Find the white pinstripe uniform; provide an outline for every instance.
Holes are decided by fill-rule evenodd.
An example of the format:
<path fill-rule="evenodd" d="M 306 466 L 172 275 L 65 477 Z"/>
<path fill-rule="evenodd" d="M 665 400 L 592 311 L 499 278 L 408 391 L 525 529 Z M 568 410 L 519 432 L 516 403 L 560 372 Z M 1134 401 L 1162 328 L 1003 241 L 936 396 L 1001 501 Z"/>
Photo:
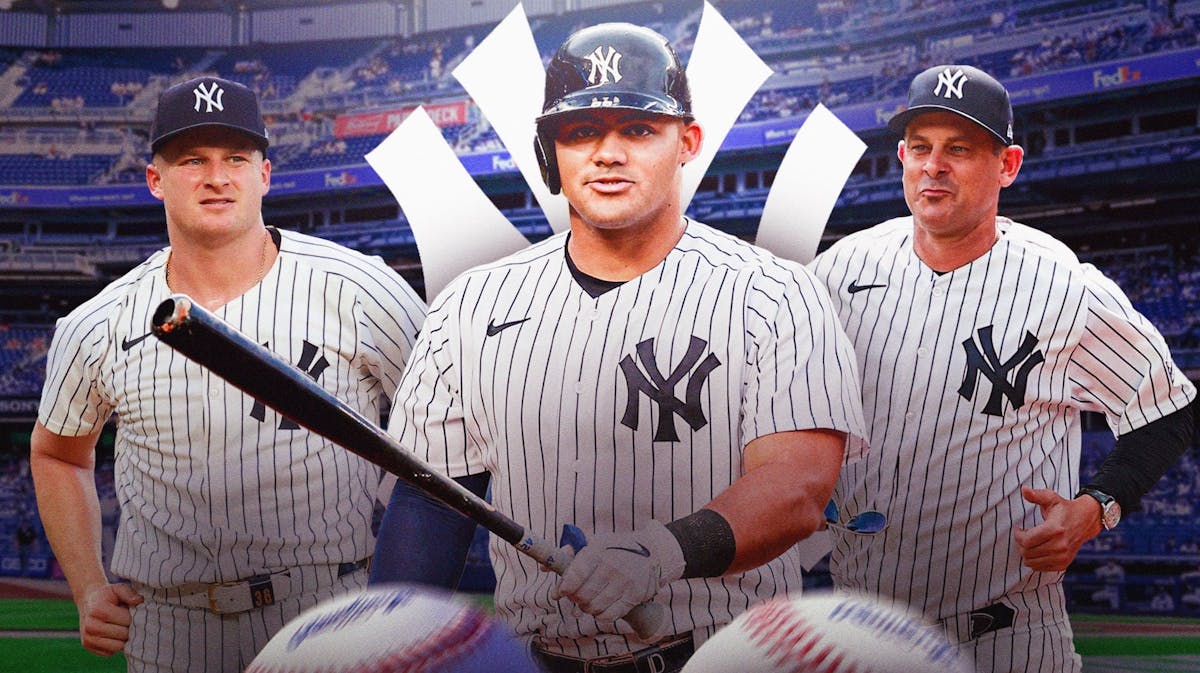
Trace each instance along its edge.
<path fill-rule="evenodd" d="M 154 309 L 170 294 L 163 275 L 168 253 L 164 248 L 59 321 L 51 348 L 39 419 L 52 432 L 70 437 L 92 433 L 116 413 L 115 474 L 121 517 L 111 571 L 131 582 L 148 600 L 132 610 L 134 620 L 125 653 L 132 670 L 240 671 L 283 623 L 317 600 L 366 584 L 364 571 L 335 578 L 337 565 L 366 558 L 374 548 L 370 522 L 380 473 L 373 465 L 282 418 L 148 334 Z M 377 257 L 369 257 L 317 238 L 282 230 L 279 258 L 261 283 L 214 312 L 250 337 L 299 366 L 332 393 L 369 418 L 380 419 L 381 395 L 392 396 L 424 314 L 424 305 L 407 284 Z M 159 589 L 235 580 L 291 568 L 291 597 L 266 607 L 226 616 L 174 604 Z"/>
<path fill-rule="evenodd" d="M 741 476 L 741 448 L 756 437 L 787 430 L 831 428 L 853 434 L 848 451 L 861 451 L 862 419 L 854 357 L 821 286 L 807 270 L 698 223 L 689 222 L 681 241 L 656 268 L 593 299 L 574 279 L 565 259 L 565 232 L 456 279 L 435 301 L 402 383 L 389 431 L 437 468 L 453 476 L 490 472 L 496 507 L 551 538 L 567 523 L 576 524 L 588 535 L 631 530 L 648 519 L 670 521 L 699 509 Z M 595 621 L 567 599 L 552 601 L 549 594 L 559 579 L 494 537 L 489 551 L 497 574 L 496 611 L 520 634 L 546 650 L 584 658 L 622 654 L 645 646 L 599 630 Z M 755 601 L 801 590 L 801 568 L 792 552 L 741 576 L 675 581 L 657 596 L 672 608 L 674 634 L 693 632 L 701 639 Z"/>
<path fill-rule="evenodd" d="M 812 268 L 826 283 L 855 348 L 863 376 L 864 402 L 872 450 L 865 460 L 844 470 L 835 494 L 844 519 L 869 508 L 887 513 L 891 525 L 878 537 L 840 534 L 832 556 L 833 579 L 841 587 L 876 593 L 922 610 L 928 619 L 944 621 L 950 637 L 976 658 L 980 671 L 1079 671 L 1081 663 L 1074 651 L 1061 582 L 1063 573 L 1035 572 L 1023 566 L 1013 538 L 1013 527 L 1031 528 L 1042 520 L 1036 506 L 1022 499 L 1021 485 L 1053 490 L 1071 499 L 1080 482 L 1080 410 L 1103 412 L 1117 435 L 1132 431 L 1183 407 L 1196 394 L 1192 385 L 1175 369 L 1161 334 L 1133 308 L 1118 287 L 1052 237 L 1004 218 L 996 219 L 1002 236 L 988 253 L 959 269 L 939 275 L 921 262 L 913 250 L 913 221 L 905 216 L 846 237 L 817 258 Z M 970 637 L 987 624 L 987 617 L 969 614 L 1000 602 L 1016 610 L 1013 627 Z"/>

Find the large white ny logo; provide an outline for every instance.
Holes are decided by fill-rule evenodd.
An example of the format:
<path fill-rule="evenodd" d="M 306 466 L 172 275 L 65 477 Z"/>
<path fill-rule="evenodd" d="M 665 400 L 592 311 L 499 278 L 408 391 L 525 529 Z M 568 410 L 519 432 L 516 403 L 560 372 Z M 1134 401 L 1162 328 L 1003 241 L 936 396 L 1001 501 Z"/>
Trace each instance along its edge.
<path fill-rule="evenodd" d="M 223 111 L 223 105 L 222 101 L 224 90 L 220 88 L 216 82 L 213 82 L 210 89 L 206 91 L 202 82 L 193 91 L 196 97 L 194 109 L 198 112 L 200 111 L 201 102 L 208 103 L 205 112 L 212 113 L 214 108 L 219 111 Z"/>
<path fill-rule="evenodd" d="M 954 73 L 948 68 L 938 74 L 937 84 L 933 92 L 935 96 L 940 95 L 948 99 L 953 95 L 959 99 L 963 98 L 962 87 L 968 79 L 966 75 L 961 69 Z M 942 88 L 944 84 L 946 89 L 944 94 L 942 94 Z"/>
<path fill-rule="evenodd" d="M 427 295 L 431 300 L 448 282 L 471 266 L 493 261 L 530 244 L 477 185 L 429 115 L 421 107 L 365 157 L 395 196 L 411 228 L 419 250 Z M 546 71 L 523 8 L 520 3 L 462 62 L 453 73 L 497 133 L 542 209 L 553 231 L 560 232 L 569 228 L 568 204 L 562 194 L 551 195 L 541 177 L 533 150 L 536 118 L 541 113 Z M 806 263 L 815 255 L 826 222 L 840 191 L 867 146 L 823 106 L 818 104 L 795 135 L 776 173 L 775 185 L 764 204 L 755 242 L 782 257 Z M 727 133 L 734 127 L 746 103 L 772 71 L 706 0 L 687 69 L 695 115 L 707 135 L 699 156 L 684 167 L 680 201 L 685 211 Z M 593 54 L 596 72 L 619 76 L 616 65 L 620 53 L 611 50 Z"/>
<path fill-rule="evenodd" d="M 591 65 L 591 69 L 587 80 L 594 86 L 608 83 L 610 73 L 614 83 L 621 81 L 622 77 L 619 71 L 619 64 L 622 54 L 616 51 L 612 46 L 608 46 L 607 54 L 603 51 L 604 47 L 598 46 L 587 58 Z"/>

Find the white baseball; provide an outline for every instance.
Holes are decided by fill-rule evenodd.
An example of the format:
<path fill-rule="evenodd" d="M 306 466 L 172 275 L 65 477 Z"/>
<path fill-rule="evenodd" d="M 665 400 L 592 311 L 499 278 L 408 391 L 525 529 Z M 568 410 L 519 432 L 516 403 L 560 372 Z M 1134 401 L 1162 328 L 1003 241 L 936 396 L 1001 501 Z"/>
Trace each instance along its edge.
<path fill-rule="evenodd" d="M 795 599 L 777 599 L 753 607 L 704 642 L 684 668 L 681 673 L 855 673 L 967 673 L 969 669 L 942 632 L 898 610 L 861 596 L 823 594 Z"/>
<path fill-rule="evenodd" d="M 447 595 L 408 585 L 384 585 L 337 597 L 308 609 L 284 626 L 255 658 L 245 673 L 391 673 L 400 671 L 416 673 L 468 673 L 485 670 L 509 673 L 536 673 L 525 647 L 502 625 L 478 608 Z"/>

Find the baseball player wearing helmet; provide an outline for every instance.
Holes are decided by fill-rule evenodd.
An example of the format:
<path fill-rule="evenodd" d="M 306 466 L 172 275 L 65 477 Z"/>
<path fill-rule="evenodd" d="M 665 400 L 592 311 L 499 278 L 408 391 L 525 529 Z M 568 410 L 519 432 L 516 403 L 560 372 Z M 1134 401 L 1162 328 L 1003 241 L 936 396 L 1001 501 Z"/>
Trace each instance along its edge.
<path fill-rule="evenodd" d="M 822 286 L 803 268 L 682 216 L 680 168 L 700 151 L 702 130 L 693 120 L 685 73 L 666 39 L 650 30 L 626 24 L 601 24 L 571 35 L 548 63 L 544 112 L 538 119 L 537 147 L 547 184 L 570 202 L 570 230 L 457 278 L 434 302 L 401 385 L 389 432 L 437 468 L 466 481 L 490 473 L 494 504 L 549 536 L 574 523 L 589 537 L 561 580 L 494 538 L 489 551 L 497 574 L 496 612 L 533 644 L 546 670 L 677 671 L 701 640 L 756 601 L 801 590 L 801 569 L 792 545 L 818 529 L 844 455 L 862 451 L 860 395 L 852 353 Z M 425 514 L 408 486 L 399 485 L 385 517 L 371 580 L 454 581 L 466 551 L 471 524 Z M 671 618 L 662 642 L 639 642 L 620 619 L 631 607 L 651 599 L 669 607 Z M 427 548 L 449 539 L 442 556 Z"/>
<path fill-rule="evenodd" d="M 371 523 L 379 472 L 373 465 L 294 425 L 151 337 L 151 316 L 163 298 L 182 292 L 290 361 L 367 417 L 381 418 L 381 395 L 393 395 L 425 310 L 412 288 L 382 262 L 322 240 L 264 226 L 260 204 L 271 183 L 266 130 L 253 93 L 236 83 L 208 76 L 176 85 L 161 95 L 152 135 L 152 160 L 145 171 L 149 190 L 164 203 L 170 244 L 59 321 L 49 353 L 47 377 L 32 441 L 32 467 L 40 513 L 79 610 L 81 639 L 87 649 L 104 655 L 123 650 L 131 671 L 241 671 L 281 625 L 320 600 L 366 584 L 365 562 L 373 550 Z M 110 571 L 121 581 L 110 583 L 101 564 L 99 507 L 93 476 L 95 445 L 104 423 L 116 414 L 115 480 L 122 511 Z"/>
<path fill-rule="evenodd" d="M 969 66 L 932 67 L 913 79 L 906 109 L 888 125 L 904 138 L 898 144 L 905 198 L 912 214 L 845 237 L 816 259 L 812 269 L 826 284 L 855 349 L 861 370 L 872 451 L 864 461 L 846 467 L 835 493 L 842 519 L 867 511 L 883 511 L 890 521 L 881 531 L 838 531 L 831 566 L 837 586 L 874 593 L 913 607 L 940 623 L 982 672 L 1079 672 L 1061 581 L 1082 543 L 1117 523 L 1190 444 L 1194 387 L 1175 367 L 1162 337 L 1112 282 L 1047 235 L 997 215 L 999 192 L 1014 182 L 1022 163 L 1022 148 L 1013 144 L 1011 104 L 1006 89 L 989 75 Z M 1102 412 L 1118 437 L 1116 449 L 1084 490 L 1080 491 L 1080 411 Z"/>

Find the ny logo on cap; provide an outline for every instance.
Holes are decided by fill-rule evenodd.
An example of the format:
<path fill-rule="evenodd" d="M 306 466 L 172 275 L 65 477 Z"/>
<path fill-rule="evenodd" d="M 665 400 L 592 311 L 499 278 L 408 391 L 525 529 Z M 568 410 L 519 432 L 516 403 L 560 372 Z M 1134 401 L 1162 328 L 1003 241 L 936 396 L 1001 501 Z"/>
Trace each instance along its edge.
<path fill-rule="evenodd" d="M 598 46 L 587 58 L 591 65 L 588 81 L 594 86 L 608 83 L 610 74 L 614 83 L 619 81 L 623 78 L 618 68 L 622 55 L 611 46 L 607 46 L 608 51 L 604 53 L 604 47 Z"/>
<path fill-rule="evenodd" d="M 954 73 L 948 68 L 938 74 L 937 84 L 933 92 L 934 95 L 942 95 L 949 100 L 952 96 L 962 99 L 963 97 L 962 87 L 968 79 L 966 75 L 961 69 Z M 946 88 L 944 94 L 942 94 L 942 88 L 944 84 Z"/>
<path fill-rule="evenodd" d="M 200 112 L 201 103 L 205 102 L 207 105 L 205 112 L 210 113 L 215 110 L 223 112 L 223 105 L 222 100 L 224 92 L 216 82 L 212 82 L 210 88 L 206 91 L 204 87 L 204 83 L 200 83 L 193 91 L 196 98 L 194 109 L 196 112 Z"/>

